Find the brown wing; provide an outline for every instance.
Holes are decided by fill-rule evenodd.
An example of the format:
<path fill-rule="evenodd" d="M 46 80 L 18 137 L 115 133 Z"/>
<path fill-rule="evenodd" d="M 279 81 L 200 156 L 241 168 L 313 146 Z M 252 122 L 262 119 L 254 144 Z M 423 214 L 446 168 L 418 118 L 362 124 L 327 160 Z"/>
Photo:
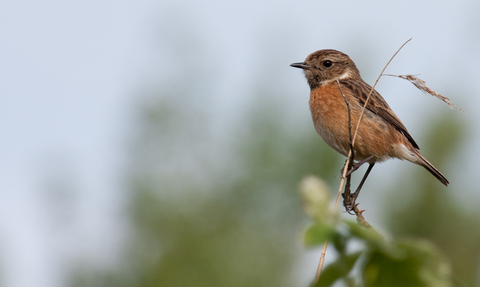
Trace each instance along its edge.
<path fill-rule="evenodd" d="M 393 126 L 406 137 L 408 141 L 417 149 L 419 149 L 417 144 L 407 130 L 407 129 L 398 117 L 394 113 L 388 105 L 382 96 L 374 89 L 367 104 L 366 108 L 378 115 Z M 357 81 L 342 81 L 341 83 L 347 87 L 352 90 L 354 96 L 358 96 L 359 103 L 363 106 L 372 87 L 370 86 L 362 80 Z"/>

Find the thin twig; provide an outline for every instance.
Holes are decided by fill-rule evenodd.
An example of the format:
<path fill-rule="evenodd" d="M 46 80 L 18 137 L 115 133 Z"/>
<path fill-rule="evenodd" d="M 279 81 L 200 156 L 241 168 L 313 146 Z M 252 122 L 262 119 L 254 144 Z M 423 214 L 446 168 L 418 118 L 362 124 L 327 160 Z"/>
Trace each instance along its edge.
<path fill-rule="evenodd" d="M 339 81 L 338 78 L 336 81 L 341 94 L 344 99 L 347 108 L 348 116 L 348 125 L 349 143 L 350 152 L 353 155 L 348 157 L 343 169 L 347 169 L 347 171 L 351 171 L 353 166 L 354 162 L 355 155 L 355 151 L 352 142 L 353 144 L 352 137 L 352 131 L 351 112 L 350 105 L 345 95 L 344 94 Z M 348 198 L 350 201 L 351 172 L 350 172 L 348 176 L 347 177 L 345 187 L 343 191 L 344 197 L 344 202 Z"/>
<path fill-rule="evenodd" d="M 346 104 L 348 115 L 348 123 L 349 141 L 350 149 L 354 155 L 354 152 L 352 139 L 351 126 L 352 128 L 351 121 L 351 112 L 349 103 L 343 92 L 342 88 L 341 88 L 339 80 L 337 79 L 336 81 L 342 96 L 343 97 Z M 355 156 L 351 157 L 354 158 L 354 157 Z M 353 160 L 351 161 L 352 163 L 353 161 Z M 350 160 L 349 163 L 350 164 Z"/>
<path fill-rule="evenodd" d="M 359 127 L 365 111 L 367 105 L 374 90 L 374 89 L 385 70 L 393 59 L 399 52 L 408 42 L 412 40 L 412 38 L 408 40 L 403 44 L 401 46 L 390 59 L 387 63 L 382 70 L 380 74 L 377 78 L 369 93 L 365 102 L 361 113 L 359 117 L 353 138 L 351 143 L 352 149 L 349 154 L 349 158 L 351 156 L 356 137 L 357 136 Z M 358 204 L 356 204 L 353 209 L 357 217 L 357 222 L 359 219 L 361 223 L 366 227 L 368 227 L 374 230 L 372 226 L 366 221 L 363 215 L 364 210 L 359 210 L 358 208 Z M 337 204 L 338 202 L 338 198 L 340 195 L 340 193 L 337 197 Z M 344 175 L 345 177 L 345 173 L 344 171 Z"/>
<path fill-rule="evenodd" d="M 412 38 L 411 38 L 405 42 L 395 53 L 390 59 L 384 67 L 374 84 L 371 89 L 368 95 L 361 113 L 359 118 L 355 132 L 352 143 L 352 145 L 354 145 L 360 123 L 363 117 L 364 112 L 375 87 L 382 75 L 385 70 L 393 59 L 398 53 Z"/>
<path fill-rule="evenodd" d="M 325 255 L 328 244 L 328 241 L 325 241 L 321 255 L 319 261 L 317 268 L 315 279 L 315 284 L 319 280 L 324 263 Z M 334 208 L 334 210 L 337 210 L 340 199 L 345 181 L 346 177 L 346 174 L 348 170 L 347 168 L 344 168 L 339 189 Z M 351 149 L 349 152 L 348 158 L 350 158 L 352 153 Z"/>
<path fill-rule="evenodd" d="M 363 215 L 363 212 L 366 210 L 361 210 L 358 208 L 358 204 L 355 204 L 353 210 L 355 213 L 357 217 L 357 223 L 361 226 L 367 229 L 370 229 L 378 233 L 373 227 L 373 226 L 369 224 Z"/>
<path fill-rule="evenodd" d="M 362 119 L 367 105 L 376 85 L 383 74 L 385 70 L 393 59 L 399 52 L 412 38 L 411 38 L 405 42 L 395 53 L 390 59 L 387 63 L 382 70 L 380 74 L 377 78 L 369 93 L 362 109 L 362 111 L 359 117 L 353 138 L 351 145 L 353 151 L 353 148 L 360 124 Z M 359 210 L 358 208 L 358 204 L 354 205 L 354 209 L 353 209 L 357 217 L 357 222 L 359 219 L 361 223 L 366 227 L 368 227 L 374 230 L 372 226 L 367 222 L 363 216 L 363 214 L 364 210 Z M 352 152 L 350 151 L 349 156 L 349 158 Z M 344 175 L 345 177 L 345 173 L 344 171 Z"/>
<path fill-rule="evenodd" d="M 323 268 L 326 251 L 328 245 L 328 241 L 329 240 L 325 241 L 322 251 L 317 268 L 317 271 L 315 277 L 315 284 L 319 280 L 321 272 Z"/>

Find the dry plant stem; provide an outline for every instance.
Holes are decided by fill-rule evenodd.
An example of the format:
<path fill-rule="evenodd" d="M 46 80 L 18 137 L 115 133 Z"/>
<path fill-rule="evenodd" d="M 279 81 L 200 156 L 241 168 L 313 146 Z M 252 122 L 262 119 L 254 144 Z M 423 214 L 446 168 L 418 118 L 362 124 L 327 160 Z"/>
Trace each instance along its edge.
<path fill-rule="evenodd" d="M 354 136 L 351 139 L 350 150 L 347 159 L 349 164 L 353 164 L 354 154 L 354 148 L 355 139 L 357 135 L 358 128 L 363 117 L 364 112 L 373 91 L 381 76 L 389 64 L 398 53 L 411 39 L 411 38 L 405 42 L 396 52 L 387 63 L 380 74 L 368 95 L 361 113 L 356 127 Z M 315 283 L 317 283 L 320 277 L 324 262 L 326 250 L 328 245 L 328 240 L 324 244 L 321 256 L 320 257 L 315 278 Z M 343 187 L 345 182 L 347 171 L 348 173 L 349 168 L 344 168 L 334 208 L 335 211 L 338 207 L 339 201 L 342 194 Z M 357 220 L 359 219 L 365 227 L 368 227 L 373 229 L 369 223 L 365 219 L 362 214 L 364 211 L 359 210 L 357 206 L 355 205 L 353 210 L 357 216 Z M 350 129 L 351 125 L 350 118 L 350 112 L 349 115 L 349 132 L 351 133 Z M 349 106 L 347 101 L 346 102 L 349 111 Z M 346 99 L 342 91 L 342 96 Z M 351 174 L 347 175 L 350 179 Z"/>
<path fill-rule="evenodd" d="M 315 279 L 315 284 L 319 280 L 324 263 L 325 255 L 328 244 L 328 241 L 325 241 L 322 251 L 317 268 Z M 339 203 L 343 188 L 345 182 L 346 174 L 348 170 L 347 168 L 344 168 L 339 189 L 334 208 L 336 211 Z M 351 157 L 352 151 L 350 150 L 348 157 L 349 158 Z"/>
<path fill-rule="evenodd" d="M 349 210 L 346 206 L 346 202 L 350 202 L 352 201 L 351 192 L 351 188 L 350 190 L 351 184 L 351 173 L 347 175 L 345 186 L 342 195 L 344 199 L 344 200 L 343 204 L 345 208 L 347 213 L 351 214 L 353 214 L 349 212 L 352 210 Z"/>
<path fill-rule="evenodd" d="M 315 278 L 315 283 L 317 283 L 320 277 L 321 271 L 322 271 L 325 257 L 326 250 L 328 245 L 328 241 L 325 241 L 322 251 L 317 268 L 317 270 Z"/>
<path fill-rule="evenodd" d="M 403 44 L 401 46 L 390 59 L 387 63 L 382 70 L 380 74 L 377 78 L 368 95 L 359 118 L 352 141 L 351 145 L 350 146 L 352 147 L 348 157 L 352 154 L 353 148 L 357 134 L 359 126 L 363 117 L 366 107 L 370 99 L 372 93 L 376 85 L 383 74 L 385 70 L 393 59 L 399 52 L 412 38 L 408 40 Z M 357 205 L 354 205 L 354 209 L 357 209 L 357 211 L 353 210 L 357 216 L 357 220 L 361 221 L 363 225 L 372 227 L 371 226 L 365 219 L 362 214 L 364 211 L 359 211 Z M 337 197 L 337 201 L 338 203 L 338 198 L 340 195 L 340 193 Z M 345 170 L 344 172 L 344 177 L 345 175 Z M 352 160 L 353 162 L 353 157 Z"/>
<path fill-rule="evenodd" d="M 344 100 L 347 108 L 348 116 L 348 126 L 349 140 L 349 144 L 351 156 L 348 157 L 344 169 L 347 169 L 347 176 L 345 189 L 343 193 L 344 195 L 344 200 L 348 197 L 349 201 L 350 199 L 350 191 L 351 173 L 353 172 L 353 168 L 355 155 L 355 151 L 353 147 L 352 140 L 352 130 L 351 115 L 351 111 L 349 103 L 342 90 L 339 80 L 337 79 L 336 81 L 339 89 Z M 345 174 L 342 176 L 345 177 Z"/>
<path fill-rule="evenodd" d="M 324 263 L 325 255 L 328 244 L 328 241 L 325 241 L 319 261 L 317 268 L 315 279 L 315 283 L 317 283 L 320 277 L 321 273 Z M 334 207 L 334 210 L 338 210 L 337 209 L 340 199 L 345 181 L 348 168 L 344 168 L 339 189 Z M 348 159 L 352 158 L 353 160 L 352 154 L 352 150 L 350 150 L 348 157 Z"/>
<path fill-rule="evenodd" d="M 354 172 L 355 171 L 364 164 L 370 161 L 374 156 L 375 155 L 370 155 L 370 156 L 357 163 L 354 163 L 351 169 L 347 172 L 347 176 Z M 343 171 L 342 172 L 343 174 Z"/>
<path fill-rule="evenodd" d="M 351 185 L 351 175 L 354 170 L 354 163 L 355 151 L 353 147 L 352 140 L 352 135 L 351 128 L 352 130 L 351 117 L 351 111 L 349 103 L 347 99 L 344 94 L 339 81 L 336 80 L 340 91 L 343 98 L 347 107 L 348 117 L 349 144 L 350 148 L 350 152 L 353 156 L 349 156 L 345 164 L 344 169 L 347 168 L 347 175 L 346 182 L 344 190 L 342 194 L 344 199 L 344 205 L 348 213 L 353 210 L 356 206 L 355 201 L 362 187 L 364 182 L 370 171 L 373 166 L 373 163 L 369 166 L 368 170 L 354 194 L 352 194 L 350 189 Z M 355 170 L 364 163 L 371 159 L 374 156 L 370 156 L 359 163 Z M 366 222 L 365 226 L 369 225 L 362 215 L 362 221 Z M 355 212 L 357 215 L 362 213 Z M 345 177 L 345 174 L 342 176 Z"/>
<path fill-rule="evenodd" d="M 376 80 L 369 93 L 366 100 L 358 121 L 357 126 L 355 130 L 355 133 L 353 137 L 352 145 L 354 145 L 358 130 L 360 123 L 363 117 L 364 112 L 369 101 L 372 93 L 375 87 L 383 73 L 393 59 L 398 53 L 412 38 L 411 38 L 405 42 L 395 53 L 390 59 L 384 67 L 380 74 Z"/>
<path fill-rule="evenodd" d="M 361 210 L 358 208 L 358 204 L 355 204 L 353 210 L 357 217 L 357 222 L 358 224 L 366 229 L 369 229 L 374 231 L 377 233 L 378 233 L 373 227 L 373 226 L 369 224 L 366 220 L 363 215 L 363 212 L 366 210 Z"/>
<path fill-rule="evenodd" d="M 342 88 L 341 88 L 339 80 L 337 79 L 336 81 L 342 96 L 343 97 L 347 108 L 348 116 L 348 127 L 349 137 L 350 151 L 352 152 L 353 156 L 348 158 L 348 164 L 349 170 L 353 164 L 354 152 L 353 145 L 351 127 L 352 129 L 351 120 L 351 112 L 349 103 L 343 92 Z"/>

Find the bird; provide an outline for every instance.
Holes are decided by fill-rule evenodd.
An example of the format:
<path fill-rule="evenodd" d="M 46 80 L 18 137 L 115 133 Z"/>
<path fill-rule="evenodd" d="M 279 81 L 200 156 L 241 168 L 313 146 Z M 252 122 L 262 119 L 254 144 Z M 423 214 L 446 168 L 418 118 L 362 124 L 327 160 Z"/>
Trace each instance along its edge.
<path fill-rule="evenodd" d="M 376 162 L 384 161 L 390 158 L 396 158 L 414 163 L 423 167 L 447 187 L 449 182 L 444 175 L 419 153 L 419 147 L 403 123 L 393 111 L 382 96 L 361 78 L 360 73 L 355 64 L 347 54 L 331 49 L 324 49 L 309 54 L 304 62 L 294 63 L 289 66 L 303 70 L 310 89 L 309 106 L 315 130 L 328 145 L 341 154 L 348 157 L 350 149 L 350 135 L 354 134 L 361 113 L 367 101 L 354 144 L 354 160 L 358 162 L 349 173 L 356 169 L 362 164 L 368 162 L 369 166 L 356 192 L 355 200 L 362 186 Z M 349 132 L 349 118 L 351 123 Z M 367 97 L 371 93 L 368 102 Z"/>

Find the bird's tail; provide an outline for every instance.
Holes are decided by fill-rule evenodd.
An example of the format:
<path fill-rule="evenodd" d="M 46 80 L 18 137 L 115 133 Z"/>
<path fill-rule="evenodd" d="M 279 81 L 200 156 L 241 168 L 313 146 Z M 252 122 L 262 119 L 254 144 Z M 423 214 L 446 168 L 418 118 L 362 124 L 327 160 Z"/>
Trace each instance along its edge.
<path fill-rule="evenodd" d="M 418 164 L 422 166 L 426 169 L 434 176 L 443 184 L 448 187 L 449 182 L 444 175 L 431 164 L 427 159 L 422 156 L 418 150 L 414 149 L 412 150 L 416 156 L 419 160 Z"/>

